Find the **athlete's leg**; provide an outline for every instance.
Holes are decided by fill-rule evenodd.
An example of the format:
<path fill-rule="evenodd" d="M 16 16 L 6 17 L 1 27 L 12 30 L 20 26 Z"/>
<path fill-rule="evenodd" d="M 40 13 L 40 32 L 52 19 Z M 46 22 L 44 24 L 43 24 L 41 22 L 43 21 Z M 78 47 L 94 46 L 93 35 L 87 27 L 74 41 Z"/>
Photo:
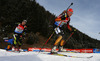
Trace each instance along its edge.
<path fill-rule="evenodd" d="M 18 45 L 19 49 L 18 47 L 19 51 L 24 51 L 21 49 L 22 43 L 22 35 L 20 35 L 20 37 L 18 41 Z"/>
<path fill-rule="evenodd" d="M 66 38 L 66 35 L 63 35 L 63 37 L 60 43 L 59 50 L 61 52 L 65 52 L 67 50 L 63 48 Z"/>
<path fill-rule="evenodd" d="M 14 40 L 13 42 L 12 51 L 15 51 L 17 42 L 18 34 L 13 34 Z"/>

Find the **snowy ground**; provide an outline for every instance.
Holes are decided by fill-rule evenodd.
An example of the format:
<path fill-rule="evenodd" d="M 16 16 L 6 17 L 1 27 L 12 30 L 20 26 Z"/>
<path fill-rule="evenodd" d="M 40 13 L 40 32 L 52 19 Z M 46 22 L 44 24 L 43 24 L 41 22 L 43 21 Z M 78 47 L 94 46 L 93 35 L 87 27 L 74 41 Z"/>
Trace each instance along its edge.
<path fill-rule="evenodd" d="M 100 61 L 100 54 L 98 53 L 61 53 L 64 54 L 73 56 L 86 57 L 93 56 L 93 58 L 75 58 L 69 57 L 57 56 L 51 55 L 43 54 L 36 52 L 25 52 L 17 53 L 11 52 L 7 52 L 4 50 L 0 49 L 0 61 Z"/>

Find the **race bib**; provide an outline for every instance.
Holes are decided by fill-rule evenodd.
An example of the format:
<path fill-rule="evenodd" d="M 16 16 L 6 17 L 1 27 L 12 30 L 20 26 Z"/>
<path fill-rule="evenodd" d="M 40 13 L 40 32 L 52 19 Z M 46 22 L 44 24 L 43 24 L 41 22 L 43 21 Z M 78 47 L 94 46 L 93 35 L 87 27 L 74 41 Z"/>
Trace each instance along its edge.
<path fill-rule="evenodd" d="M 15 32 L 18 33 L 22 33 L 24 29 L 25 28 L 21 25 L 17 26 L 19 27 L 16 27 Z"/>
<path fill-rule="evenodd" d="M 20 29 L 16 27 L 15 31 L 19 32 L 23 32 L 23 29 Z"/>

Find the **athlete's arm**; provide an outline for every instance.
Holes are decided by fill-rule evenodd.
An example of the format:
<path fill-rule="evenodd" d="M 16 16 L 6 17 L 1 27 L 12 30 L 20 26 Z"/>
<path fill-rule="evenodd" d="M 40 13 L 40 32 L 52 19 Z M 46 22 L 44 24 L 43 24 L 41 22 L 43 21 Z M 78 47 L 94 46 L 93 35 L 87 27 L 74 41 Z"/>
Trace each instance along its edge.
<path fill-rule="evenodd" d="M 60 16 L 62 17 L 58 17 L 54 20 L 57 21 L 61 21 L 66 19 L 67 15 L 66 13 L 65 13 Z"/>
<path fill-rule="evenodd" d="M 56 18 L 55 21 L 61 21 L 61 18 Z"/>
<path fill-rule="evenodd" d="M 24 26 L 24 28 L 23 32 L 26 32 L 27 30 L 27 26 Z"/>
<path fill-rule="evenodd" d="M 27 26 L 24 26 L 23 34 L 22 32 L 23 37 L 25 37 L 27 30 Z"/>
<path fill-rule="evenodd" d="M 72 29 L 69 24 L 71 22 L 69 21 L 68 20 L 67 26 L 70 31 L 72 31 Z"/>

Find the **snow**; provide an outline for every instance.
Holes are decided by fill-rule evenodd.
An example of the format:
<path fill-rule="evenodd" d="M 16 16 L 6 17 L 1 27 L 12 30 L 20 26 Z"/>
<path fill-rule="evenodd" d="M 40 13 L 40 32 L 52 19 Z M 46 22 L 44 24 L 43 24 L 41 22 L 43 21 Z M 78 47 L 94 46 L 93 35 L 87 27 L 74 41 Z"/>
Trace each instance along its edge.
<path fill-rule="evenodd" d="M 37 53 L 39 52 L 22 52 L 20 53 L 8 52 L 4 50 L 0 49 L 0 61 L 100 61 L 100 54 L 98 53 L 70 53 L 64 52 L 66 53 L 61 53 L 59 54 L 64 54 L 74 56 L 82 57 L 86 57 L 93 56 L 92 58 L 79 58 L 71 57 L 57 56 L 51 55 L 43 54 L 41 54 L 45 52 Z"/>

